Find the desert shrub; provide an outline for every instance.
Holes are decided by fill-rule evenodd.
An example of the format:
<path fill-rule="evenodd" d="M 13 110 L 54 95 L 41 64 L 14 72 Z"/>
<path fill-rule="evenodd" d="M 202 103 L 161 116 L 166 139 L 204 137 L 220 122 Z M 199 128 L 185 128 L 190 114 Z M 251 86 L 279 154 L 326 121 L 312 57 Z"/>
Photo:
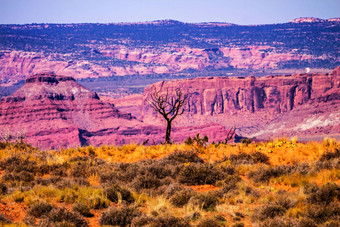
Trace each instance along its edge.
<path fill-rule="evenodd" d="M 28 226 L 34 226 L 36 225 L 36 221 L 35 217 L 28 215 L 27 215 L 23 218 L 22 222 Z"/>
<path fill-rule="evenodd" d="M 311 219 L 315 221 L 317 223 L 322 223 L 328 220 L 335 219 L 339 217 L 340 213 L 340 207 L 338 203 L 336 202 L 332 202 L 334 203 L 331 203 L 326 206 L 313 205 L 309 206 L 306 210 L 306 217 Z"/>
<path fill-rule="evenodd" d="M 23 159 L 19 157 L 15 156 L 12 156 L 3 161 L 0 162 L 0 168 L 1 168 L 8 171 L 6 172 L 19 172 L 23 171 L 33 173 L 36 171 L 36 162 L 33 162 L 27 159 Z"/>
<path fill-rule="evenodd" d="M 89 226 L 87 222 L 80 214 L 72 212 L 69 211 L 64 208 L 55 208 L 50 211 L 48 215 L 43 216 L 38 225 L 41 226 L 76 226 L 82 227 Z"/>
<path fill-rule="evenodd" d="M 172 164 L 181 163 L 191 163 L 189 162 L 196 163 L 203 163 L 203 159 L 198 156 L 197 152 L 191 151 L 175 151 L 163 159 L 164 161 Z"/>
<path fill-rule="evenodd" d="M 260 226 L 263 227 L 295 227 L 299 226 L 299 224 L 296 220 L 285 217 L 279 216 L 275 216 L 277 217 L 267 219 L 263 222 L 262 222 Z"/>
<path fill-rule="evenodd" d="M 38 201 L 30 207 L 29 208 L 27 212 L 29 216 L 30 215 L 36 218 L 40 218 L 42 216 L 47 214 L 51 211 L 53 207 L 48 203 L 46 202 L 42 202 Z"/>
<path fill-rule="evenodd" d="M 195 194 L 192 189 L 182 189 L 181 191 L 177 191 L 170 199 L 170 203 L 175 206 L 178 207 L 182 207 L 188 203 L 191 197 Z"/>
<path fill-rule="evenodd" d="M 58 176 L 52 176 L 46 179 L 40 178 L 42 177 L 37 177 L 36 180 L 36 184 L 40 184 L 46 186 L 51 184 L 55 185 L 59 182 L 62 181 L 62 178 Z"/>
<path fill-rule="evenodd" d="M 78 212 L 80 214 L 85 217 L 91 217 L 95 216 L 90 212 L 90 206 L 84 203 L 76 203 L 72 208 L 72 209 L 74 212 Z"/>
<path fill-rule="evenodd" d="M 161 216 L 156 218 L 144 215 L 143 216 L 135 217 L 132 221 L 131 226 L 136 227 L 142 226 L 155 227 L 167 227 L 171 226 L 182 227 L 188 227 L 190 226 L 188 222 L 188 221 L 182 218 L 178 218 L 171 216 Z"/>
<path fill-rule="evenodd" d="M 142 175 L 139 176 L 138 175 L 132 184 L 132 185 L 136 190 L 147 189 L 157 189 L 160 185 L 161 187 L 161 181 L 154 176 Z"/>
<path fill-rule="evenodd" d="M 145 225 L 150 226 L 155 220 L 154 218 L 146 215 L 140 215 L 142 216 L 138 216 L 134 218 L 133 219 L 131 222 L 131 226 L 134 227 L 147 226 Z"/>
<path fill-rule="evenodd" d="M 122 188 L 115 184 L 105 189 L 105 193 L 106 193 L 108 199 L 113 202 L 118 203 L 119 198 L 120 198 L 129 204 L 134 202 L 134 199 L 131 192 L 129 190 Z"/>
<path fill-rule="evenodd" d="M 262 163 L 269 164 L 269 157 L 266 155 L 258 151 L 255 151 L 251 153 L 250 154 L 242 152 L 237 154 L 233 154 L 228 158 L 232 163 L 236 165 L 243 164 L 251 164 Z"/>
<path fill-rule="evenodd" d="M 0 213 L 0 223 L 3 224 L 9 224 L 12 222 L 10 220 L 6 218 L 3 214 Z"/>
<path fill-rule="evenodd" d="M 90 174 L 90 172 L 88 170 L 89 166 L 86 164 L 88 163 L 78 162 L 71 167 L 69 176 L 72 177 L 77 178 L 81 177 L 83 178 L 87 178 Z"/>
<path fill-rule="evenodd" d="M 256 182 L 269 182 L 270 178 L 274 177 L 278 177 L 283 175 L 291 173 L 296 170 L 294 166 L 280 165 L 282 166 L 268 167 L 264 167 L 262 166 L 256 169 L 249 172 L 248 177 L 253 179 Z"/>
<path fill-rule="evenodd" d="M 235 167 L 230 165 L 226 165 L 228 166 L 220 166 L 218 169 L 223 173 L 226 175 L 231 175 L 235 174 Z"/>
<path fill-rule="evenodd" d="M 115 174 L 113 175 L 115 178 L 124 182 L 131 182 L 136 176 L 140 175 L 139 170 L 139 163 L 118 163 L 115 168 Z"/>
<path fill-rule="evenodd" d="M 153 227 L 166 227 L 170 226 L 183 227 L 188 227 L 190 226 L 188 221 L 182 218 L 178 218 L 173 216 L 162 216 L 155 218 L 154 222 L 150 225 Z"/>
<path fill-rule="evenodd" d="M 208 192 L 206 193 L 198 194 L 194 196 L 190 199 L 190 203 L 191 203 L 194 205 L 196 205 L 205 210 L 214 210 L 219 201 L 218 197 L 215 192 Z"/>
<path fill-rule="evenodd" d="M 304 175 L 308 174 L 311 170 L 311 168 L 309 164 L 307 163 L 300 163 L 302 164 L 297 164 L 296 168 L 296 172 L 300 173 L 300 174 Z"/>
<path fill-rule="evenodd" d="M 202 219 L 197 225 L 197 227 L 217 227 L 222 226 L 219 222 L 214 219 L 210 218 L 204 218 L 206 219 Z"/>
<path fill-rule="evenodd" d="M 141 215 L 141 213 L 136 207 L 132 206 L 124 206 L 120 208 L 112 207 L 108 210 L 102 213 L 102 215 L 100 219 L 100 224 L 103 225 L 114 225 L 125 226 L 130 225 L 133 219 Z"/>
<path fill-rule="evenodd" d="M 81 177 L 77 177 L 79 178 L 75 178 L 71 179 L 73 178 L 70 179 L 73 185 L 74 184 L 81 186 L 90 186 L 90 184 L 87 178 Z"/>
<path fill-rule="evenodd" d="M 240 222 L 239 222 L 232 224 L 231 227 L 244 227 L 244 223 Z"/>
<path fill-rule="evenodd" d="M 276 217 L 277 216 L 282 216 L 286 213 L 286 209 L 283 207 L 279 205 L 275 204 L 267 204 L 256 210 L 253 216 L 254 219 L 257 220 L 263 221 L 267 219 Z"/>
<path fill-rule="evenodd" d="M 150 175 L 154 176 L 159 179 L 162 179 L 166 177 L 171 176 L 172 172 L 167 166 L 157 162 L 144 166 L 140 171 L 142 174 Z"/>
<path fill-rule="evenodd" d="M 237 183 L 241 181 L 242 179 L 237 175 L 230 175 L 229 177 L 228 175 L 224 181 L 222 188 L 222 190 L 224 193 L 228 193 L 229 191 L 237 188 Z"/>
<path fill-rule="evenodd" d="M 321 226 L 324 227 L 339 227 L 340 225 L 340 221 L 338 220 L 330 220 L 326 222 Z"/>
<path fill-rule="evenodd" d="M 336 148 L 334 152 L 326 151 L 328 152 L 323 153 L 319 159 L 319 161 L 328 161 L 333 159 L 340 158 L 340 148 Z"/>
<path fill-rule="evenodd" d="M 302 217 L 299 221 L 299 227 L 315 227 L 319 226 L 313 221 L 315 220 L 309 219 L 311 218 Z"/>
<path fill-rule="evenodd" d="M 321 156 L 314 166 L 316 172 L 322 169 L 331 169 L 336 168 L 336 169 L 340 168 L 340 148 L 338 148 L 333 152 L 328 151 L 321 155 Z"/>
<path fill-rule="evenodd" d="M 221 216 L 223 215 L 218 214 L 214 216 L 214 219 L 221 222 L 225 222 L 226 221 L 225 217 Z"/>
<path fill-rule="evenodd" d="M 66 163 L 62 163 L 64 164 L 52 164 L 50 167 L 50 174 L 53 176 L 66 177 L 67 175 L 68 169 L 70 168 L 70 164 Z"/>
<path fill-rule="evenodd" d="M 180 183 L 191 185 L 215 184 L 217 180 L 221 180 L 224 178 L 224 174 L 217 170 L 213 165 L 205 163 L 201 164 L 202 163 L 193 163 L 188 165 L 184 165 L 181 169 L 178 174 L 178 179 Z"/>
<path fill-rule="evenodd" d="M 6 185 L 7 184 L 5 184 L 1 182 L 0 183 L 0 196 L 2 193 L 2 195 L 7 193 L 8 189 Z"/>
<path fill-rule="evenodd" d="M 13 172 L 7 172 L 7 171 L 3 174 L 2 179 L 5 181 L 15 181 L 32 182 L 34 179 L 34 175 L 32 173 L 24 171 L 18 172 L 19 173 Z"/>
<path fill-rule="evenodd" d="M 276 198 L 275 202 L 273 202 L 277 205 L 281 206 L 286 209 L 288 210 L 290 208 L 294 207 L 296 203 L 296 201 L 295 201 L 289 197 L 290 196 L 285 193 L 281 195 L 277 195 Z"/>
<path fill-rule="evenodd" d="M 309 203 L 323 205 L 327 205 L 332 202 L 336 197 L 339 201 L 340 199 L 340 188 L 337 184 L 333 183 L 328 183 L 320 187 L 315 186 L 315 185 L 309 187 L 313 187 L 309 189 L 307 187 L 304 191 L 308 194 L 307 200 Z"/>

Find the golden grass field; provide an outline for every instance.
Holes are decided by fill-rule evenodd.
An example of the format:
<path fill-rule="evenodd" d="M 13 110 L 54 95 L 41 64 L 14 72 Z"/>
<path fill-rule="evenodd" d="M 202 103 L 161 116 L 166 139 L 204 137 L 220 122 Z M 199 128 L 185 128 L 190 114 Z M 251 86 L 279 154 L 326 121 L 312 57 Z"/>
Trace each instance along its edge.
<path fill-rule="evenodd" d="M 97 226 L 101 225 L 136 226 L 340 226 L 340 142 L 333 139 L 326 139 L 321 142 L 313 142 L 301 143 L 296 139 L 280 139 L 272 141 L 230 144 L 208 144 L 200 143 L 145 146 L 134 144 L 119 146 L 84 147 L 58 150 L 42 151 L 23 143 L 0 142 L 0 224 L 7 226 Z"/>

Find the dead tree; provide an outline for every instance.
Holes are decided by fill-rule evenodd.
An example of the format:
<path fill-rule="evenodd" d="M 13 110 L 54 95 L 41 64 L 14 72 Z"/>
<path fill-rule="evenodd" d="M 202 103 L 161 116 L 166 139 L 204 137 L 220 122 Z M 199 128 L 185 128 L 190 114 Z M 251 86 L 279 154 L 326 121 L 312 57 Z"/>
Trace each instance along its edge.
<path fill-rule="evenodd" d="M 236 127 L 232 127 L 228 132 L 225 140 L 225 144 L 226 144 L 233 139 L 235 135 Z"/>
<path fill-rule="evenodd" d="M 169 144 L 171 141 L 170 137 L 171 135 L 171 125 L 173 120 L 178 116 L 183 114 L 185 110 L 184 106 L 188 97 L 188 94 L 182 94 L 184 93 L 180 89 L 176 89 L 174 94 L 170 95 L 168 89 L 167 89 L 165 94 L 160 93 L 162 89 L 161 87 L 158 91 L 155 86 L 151 89 L 150 95 L 149 93 L 149 98 L 146 100 L 149 106 L 155 111 L 162 115 L 165 120 L 166 120 L 167 124 L 165 139 L 165 143 Z"/>

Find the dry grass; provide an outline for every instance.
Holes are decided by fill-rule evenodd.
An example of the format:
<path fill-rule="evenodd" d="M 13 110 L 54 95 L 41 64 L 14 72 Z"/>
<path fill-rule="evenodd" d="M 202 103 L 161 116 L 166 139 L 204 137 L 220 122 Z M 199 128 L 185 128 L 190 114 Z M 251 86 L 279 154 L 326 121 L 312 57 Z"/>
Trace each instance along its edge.
<path fill-rule="evenodd" d="M 246 226 L 274 224 L 282 219 L 285 223 L 299 223 L 308 220 L 323 225 L 325 220 L 336 222 L 333 214 L 338 208 L 339 197 L 337 189 L 324 187 L 331 182 L 339 187 L 340 179 L 339 157 L 334 152 L 340 148 L 340 143 L 333 139 L 326 139 L 322 142 L 299 143 L 295 140 L 278 139 L 273 141 L 245 144 L 210 144 L 205 147 L 193 145 L 181 144 L 145 146 L 134 144 L 125 145 L 120 147 L 115 146 L 87 147 L 46 151 L 41 151 L 26 144 L 3 143 L 0 147 L 0 183 L 5 190 L 0 194 L 0 212 L 6 218 L 14 223 L 23 223 L 27 210 L 37 202 L 48 203 L 56 208 L 65 207 L 71 212 L 77 203 L 89 208 L 88 214 L 93 217 L 84 217 L 74 214 L 78 221 L 85 220 L 92 226 L 97 226 L 103 213 L 109 210 L 123 212 L 126 207 L 137 206 L 139 211 L 135 213 L 141 223 L 145 220 L 150 220 L 154 223 L 187 223 L 183 220 L 189 220 L 190 225 L 202 225 L 209 222 L 232 226 L 242 223 Z M 314 196 L 318 202 L 318 193 L 310 194 L 306 192 L 308 185 L 312 185 L 330 199 L 330 208 L 324 209 L 322 204 L 313 204 L 307 199 Z M 132 193 L 133 199 L 129 202 L 123 199 L 122 191 L 118 191 L 116 203 L 108 199 L 106 189 L 118 185 L 125 189 L 124 193 Z M 176 206 L 171 203 L 176 193 L 176 200 L 182 199 L 177 188 L 192 190 L 188 201 L 177 201 L 180 206 Z M 5 210 L 10 206 L 16 211 L 15 215 Z M 168 155 L 188 154 L 177 159 Z M 204 180 L 198 181 L 203 176 L 213 184 L 206 184 Z M 182 175 L 192 168 L 194 173 Z M 183 176 L 193 178 L 183 180 Z M 212 206 L 205 206 L 210 201 Z M 328 212 L 320 214 L 324 210 Z"/>

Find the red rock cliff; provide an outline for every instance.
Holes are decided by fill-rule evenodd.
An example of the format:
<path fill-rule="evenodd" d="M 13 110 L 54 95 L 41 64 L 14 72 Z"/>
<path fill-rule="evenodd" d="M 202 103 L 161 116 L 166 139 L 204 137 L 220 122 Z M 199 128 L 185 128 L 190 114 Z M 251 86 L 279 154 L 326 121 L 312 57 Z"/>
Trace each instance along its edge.
<path fill-rule="evenodd" d="M 340 118 L 339 106 L 340 98 L 340 79 L 339 75 L 340 67 L 339 67 L 329 74 L 302 74 L 278 76 L 269 76 L 257 78 L 252 76 L 235 78 L 231 77 L 201 78 L 185 80 L 161 82 L 151 86 L 145 89 L 143 96 L 143 113 L 142 118 L 147 122 L 156 122 L 158 117 L 148 106 L 145 101 L 153 86 L 164 90 L 168 89 L 172 91 L 177 88 L 181 88 L 185 92 L 190 93 L 186 109 L 187 109 L 185 117 L 177 119 L 176 124 L 185 126 L 205 124 L 213 122 L 229 127 L 235 126 L 239 128 L 239 133 L 248 136 L 256 135 L 266 137 L 270 136 L 269 131 L 263 134 L 258 133 L 264 130 L 274 120 L 279 117 L 289 116 L 293 119 L 282 119 L 286 122 L 281 122 L 281 126 L 282 130 L 272 130 L 272 134 L 287 135 L 302 134 L 298 126 L 310 117 L 321 117 L 315 121 L 325 121 L 328 117 L 333 119 L 327 123 L 317 124 L 309 129 L 319 127 L 324 135 L 330 132 L 335 133 L 339 132 Z M 285 124 L 290 125 L 287 129 L 283 127 Z M 293 126 L 298 129 L 291 130 Z M 319 114 L 315 114 L 315 111 L 319 111 Z M 332 129 L 323 130 L 327 128 L 332 127 Z M 335 115 L 330 117 L 331 112 Z M 302 133 L 306 136 L 306 131 Z"/>

